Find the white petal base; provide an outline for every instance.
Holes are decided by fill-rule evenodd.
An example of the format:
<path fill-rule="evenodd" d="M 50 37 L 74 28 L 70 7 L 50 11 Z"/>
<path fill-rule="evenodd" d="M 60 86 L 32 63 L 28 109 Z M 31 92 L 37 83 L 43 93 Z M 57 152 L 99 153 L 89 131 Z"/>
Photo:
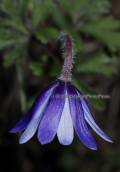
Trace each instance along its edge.
<path fill-rule="evenodd" d="M 68 98 L 66 98 L 64 107 L 61 118 L 59 126 L 57 132 L 58 139 L 61 144 L 64 145 L 70 145 L 72 143 L 74 136 L 74 132 L 72 120 L 70 112 Z"/>

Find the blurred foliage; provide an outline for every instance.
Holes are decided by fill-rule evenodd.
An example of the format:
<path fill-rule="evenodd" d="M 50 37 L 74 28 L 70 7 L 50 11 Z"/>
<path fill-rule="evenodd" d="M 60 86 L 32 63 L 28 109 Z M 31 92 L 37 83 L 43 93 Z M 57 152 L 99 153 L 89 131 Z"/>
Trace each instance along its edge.
<path fill-rule="evenodd" d="M 42 76 L 44 72 L 44 66 L 36 62 L 33 62 L 29 64 L 29 68 L 33 71 L 34 75 L 38 76 Z"/>
<path fill-rule="evenodd" d="M 108 55 L 107 55 L 102 51 L 100 51 L 91 58 L 88 60 L 83 62 L 83 63 L 76 67 L 76 72 L 80 72 L 87 73 L 91 72 L 94 73 L 101 73 L 105 75 L 109 75 L 108 76 L 115 72 L 116 72 L 116 68 L 114 66 L 110 66 L 111 63 L 115 63 L 117 62 L 117 58 L 115 56 L 110 58 Z"/>
<path fill-rule="evenodd" d="M 68 1 L 62 0 L 20 0 L 11 0 L 13 1 L 6 0 L 2 0 L 0 7 L 0 49 L 8 49 L 4 56 L 4 61 L 3 63 L 4 67 L 8 67 L 14 64 L 20 69 L 23 60 L 25 51 L 27 51 L 28 46 L 32 37 L 33 37 L 46 47 L 48 45 L 53 41 L 55 46 L 56 42 L 60 31 L 65 31 L 71 34 L 74 40 L 74 47 L 77 61 L 79 62 L 75 64 L 75 73 L 89 73 L 89 75 L 93 73 L 97 75 L 98 74 L 110 76 L 116 72 L 116 69 L 114 63 L 117 63 L 116 51 L 120 46 L 120 34 L 118 31 L 120 27 L 120 23 L 110 16 L 106 16 L 109 12 L 110 3 L 106 0 L 72 0 Z M 29 69 L 33 71 L 34 75 L 38 76 L 57 77 L 60 73 L 60 65 L 56 59 L 56 58 L 49 64 L 49 56 L 46 50 L 46 54 L 42 54 L 40 58 L 42 62 L 31 61 L 29 65 Z M 97 50 L 92 52 L 91 55 L 87 54 L 84 50 L 85 39 L 89 41 L 94 40 L 101 45 Z M 88 86 L 79 81 L 74 84 L 85 94 L 92 94 L 97 93 L 91 90 Z M 97 99 L 90 101 L 97 110 L 103 110 L 105 106 L 103 101 Z M 84 55 L 84 61 L 80 56 L 81 51 Z M 20 84 L 20 90 L 23 90 L 23 84 Z M 26 99 L 24 94 L 20 99 Z M 49 50 L 51 55 L 53 50 L 52 48 Z M 24 91 L 19 91 L 23 95 Z M 21 77 L 25 78 L 24 77 L 21 72 Z M 105 47 L 107 47 L 107 51 L 105 51 Z M 72 77 L 75 78 L 76 74 Z M 17 73 L 19 76 L 19 71 Z M 24 82 L 24 79 L 21 80 Z"/>
<path fill-rule="evenodd" d="M 60 74 L 63 61 L 60 42 L 58 39 L 60 31 L 68 32 L 74 39 L 74 51 L 75 55 L 72 82 L 80 91 L 83 94 L 100 95 L 92 88 L 98 84 L 99 84 L 99 79 L 105 79 L 117 73 L 118 54 L 118 50 L 120 47 L 120 24 L 118 20 L 113 18 L 110 14 L 111 1 L 105 0 L 29 0 L 0 0 L 0 56 L 4 58 L 0 62 L 2 62 L 5 69 L 5 74 L 0 70 L 1 79 L 3 89 L 0 93 L 3 107 L 1 111 L 0 132 L 0 144 L 5 146 L 0 149 L 2 157 L 1 162 L 0 171 L 39 171 L 69 171 L 73 172 L 77 171 L 81 172 L 85 171 L 116 172 L 120 171 L 119 140 L 119 132 L 114 133 L 113 128 L 117 109 L 113 110 L 113 115 L 110 122 L 109 115 L 107 119 L 110 126 L 107 126 L 109 132 L 105 134 L 112 135 L 115 143 L 108 145 L 96 136 L 95 139 L 98 145 L 98 151 L 91 151 L 86 148 L 76 135 L 73 143 L 69 146 L 65 147 L 59 144 L 56 137 L 51 144 L 41 146 L 35 137 L 24 145 L 22 145 L 18 148 L 16 139 L 19 139 L 15 136 L 9 136 L 8 131 L 14 124 L 18 122 L 22 115 L 24 115 L 31 106 L 38 95 L 47 84 L 55 81 Z M 106 107 L 103 99 L 88 99 L 89 103 L 95 108 L 100 111 L 103 111 Z M 118 104 L 116 96 L 117 92 L 115 95 L 113 107 Z M 106 123 L 105 122 L 102 115 L 100 122 L 101 126 Z M 116 130 L 120 130 L 119 119 L 117 125 Z M 106 111 L 101 113 L 106 114 Z M 111 109 L 108 107 L 108 111 Z M 8 111 L 8 117 L 6 115 Z M 113 126 L 110 125 L 113 122 Z M 98 115 L 98 120 L 100 116 Z"/>
<path fill-rule="evenodd" d="M 111 17 L 106 17 L 106 18 L 98 20 L 98 21 L 91 22 L 84 25 L 80 28 L 81 31 L 89 33 L 104 43 L 109 47 L 111 51 L 115 51 L 116 49 L 116 47 L 120 47 L 120 36 L 119 32 L 116 32 L 116 30 L 120 28 L 120 25 L 118 21 L 116 21 Z"/>
<path fill-rule="evenodd" d="M 52 38 L 57 39 L 58 37 L 58 31 L 56 29 L 52 28 L 41 28 L 41 29 L 36 31 L 35 35 L 37 39 L 41 41 L 43 43 L 47 43 L 47 38 Z"/>

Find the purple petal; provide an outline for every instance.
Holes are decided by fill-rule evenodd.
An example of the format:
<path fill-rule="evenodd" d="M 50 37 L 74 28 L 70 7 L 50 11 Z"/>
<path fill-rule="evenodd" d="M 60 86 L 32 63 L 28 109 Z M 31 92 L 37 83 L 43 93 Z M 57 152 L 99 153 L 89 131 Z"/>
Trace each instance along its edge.
<path fill-rule="evenodd" d="M 17 125 L 8 132 L 12 133 L 16 133 L 21 131 L 25 129 L 29 124 L 34 116 L 36 112 L 38 112 L 39 109 L 43 102 L 45 101 L 46 97 L 48 97 L 52 92 L 54 88 L 58 83 L 57 81 L 56 83 L 52 84 L 45 89 L 38 97 L 34 103 L 31 108 L 28 112 L 21 120 Z"/>
<path fill-rule="evenodd" d="M 74 132 L 72 120 L 70 113 L 68 98 L 66 98 L 64 107 L 61 118 L 59 126 L 57 131 L 57 135 L 60 143 L 63 145 L 68 145 L 72 143 L 74 136 Z"/>
<path fill-rule="evenodd" d="M 69 100 L 70 110 L 74 126 L 77 134 L 83 143 L 88 147 L 93 150 L 96 150 L 97 148 L 97 146 L 90 132 L 89 131 L 87 124 L 85 120 L 85 119 L 82 107 L 80 100 L 81 99 L 75 98 L 69 98 Z M 68 95 L 78 95 L 76 89 L 75 91 L 75 87 L 71 84 L 69 84 L 68 86 L 67 84 L 67 89 Z"/>
<path fill-rule="evenodd" d="M 89 131 L 93 131 L 93 130 L 89 124 L 87 122 L 87 124 Z M 84 110 L 83 109 L 83 111 L 84 111 Z"/>
<path fill-rule="evenodd" d="M 14 128 L 13 128 L 8 132 L 12 133 L 16 133 L 19 132 L 23 130 L 27 127 L 30 122 L 32 117 L 32 113 L 31 112 L 33 108 L 32 106 L 31 108 L 25 116 L 16 124 Z"/>
<path fill-rule="evenodd" d="M 104 139 L 107 141 L 112 143 L 113 141 L 106 135 L 105 134 L 99 127 L 96 123 L 92 115 L 88 105 L 85 99 L 83 98 L 82 97 L 81 101 L 84 113 L 85 117 L 85 118 L 87 122 L 95 132 L 99 135 Z M 79 95 L 82 95 L 77 88 L 76 90 Z"/>
<path fill-rule="evenodd" d="M 59 98 L 56 96 L 61 95 L 65 95 L 65 84 L 63 83 L 59 83 L 59 84 L 54 90 L 51 97 L 50 101 L 46 110 L 40 124 L 38 131 L 38 139 L 41 143 L 42 144 L 46 144 L 52 141 L 57 131 L 61 117 L 65 102 L 65 98 L 60 98 L 59 96 Z"/>
<path fill-rule="evenodd" d="M 41 119 L 45 111 L 49 101 L 51 95 L 55 87 L 55 85 L 56 87 L 58 83 L 52 85 L 46 89 L 45 90 L 41 95 L 36 101 L 35 106 L 34 104 L 34 109 L 32 111 L 33 117 L 31 121 L 26 129 L 23 133 L 19 141 L 20 144 L 27 142 L 35 133 L 37 129 Z"/>

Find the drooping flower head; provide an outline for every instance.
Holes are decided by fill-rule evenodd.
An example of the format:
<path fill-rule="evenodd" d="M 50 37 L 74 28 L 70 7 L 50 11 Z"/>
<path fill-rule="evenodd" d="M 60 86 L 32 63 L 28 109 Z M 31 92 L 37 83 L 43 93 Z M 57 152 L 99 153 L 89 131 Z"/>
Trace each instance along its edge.
<path fill-rule="evenodd" d="M 21 131 L 25 129 L 19 141 L 20 144 L 27 142 L 35 133 L 38 129 L 38 136 L 37 134 L 38 139 L 41 144 L 46 144 L 52 141 L 56 134 L 60 143 L 63 145 L 68 145 L 72 143 L 74 136 L 74 127 L 78 136 L 83 143 L 88 147 L 93 150 L 97 149 L 96 143 L 89 130 L 88 125 L 99 135 L 108 142 L 112 142 L 103 132 L 96 123 L 92 115 L 88 105 L 85 99 L 79 97 L 82 95 L 78 89 L 72 84 L 71 79 L 71 72 L 74 54 L 73 51 L 73 46 L 72 39 L 70 35 L 66 33 L 61 33 L 61 37 L 65 51 L 64 55 L 65 57 L 64 63 L 61 75 L 57 81 L 46 88 L 38 97 L 34 103 L 31 108 L 25 116 L 14 128 L 10 130 L 10 133 L 16 133 Z"/>

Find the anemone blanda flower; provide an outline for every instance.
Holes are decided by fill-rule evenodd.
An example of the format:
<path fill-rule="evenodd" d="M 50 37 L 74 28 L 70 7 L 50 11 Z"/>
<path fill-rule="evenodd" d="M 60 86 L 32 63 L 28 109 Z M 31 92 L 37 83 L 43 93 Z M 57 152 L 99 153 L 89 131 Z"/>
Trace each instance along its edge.
<path fill-rule="evenodd" d="M 80 96 L 82 95 L 78 89 L 72 84 L 70 74 L 71 76 L 71 71 L 74 54 L 73 56 L 73 46 L 72 39 L 70 35 L 66 33 L 62 33 L 61 36 L 64 44 L 65 50 L 65 59 L 61 75 L 57 82 L 54 83 L 47 87 L 38 97 L 28 112 L 24 117 L 14 128 L 10 130 L 10 133 L 16 133 L 21 131 L 25 129 L 19 141 L 20 144 L 27 142 L 35 133 L 38 129 L 38 136 L 37 134 L 38 139 L 41 144 L 46 144 L 52 141 L 57 132 L 58 141 L 63 145 L 68 145 L 72 143 L 74 136 L 74 127 L 77 134 L 81 141 L 88 147 L 93 150 L 97 149 L 96 143 L 91 134 L 89 130 L 88 124 L 95 132 L 108 142 L 112 142 L 103 132 L 96 123 L 92 115 L 88 105 L 84 98 L 77 98 L 74 96 Z"/>

